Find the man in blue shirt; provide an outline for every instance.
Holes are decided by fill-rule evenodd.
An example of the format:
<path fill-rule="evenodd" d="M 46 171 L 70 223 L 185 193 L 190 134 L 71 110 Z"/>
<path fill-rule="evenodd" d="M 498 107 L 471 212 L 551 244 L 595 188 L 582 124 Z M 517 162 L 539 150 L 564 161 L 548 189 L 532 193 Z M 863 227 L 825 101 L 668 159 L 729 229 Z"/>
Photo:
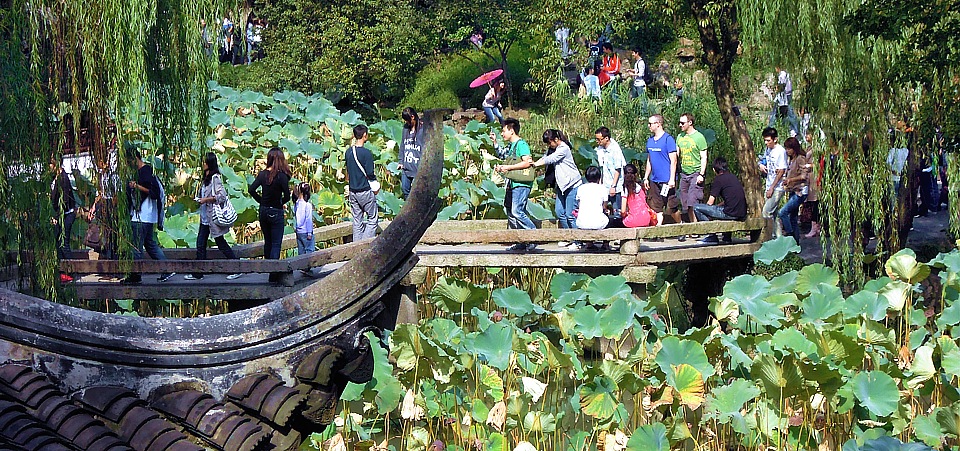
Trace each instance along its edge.
<path fill-rule="evenodd" d="M 677 146 L 674 138 L 663 129 L 664 119 L 660 114 L 648 117 L 648 125 L 652 134 L 647 143 L 647 159 L 643 184 L 647 194 L 647 203 L 657 214 L 657 224 L 663 224 L 663 216 L 665 212 L 670 214 L 676 223 L 681 223 L 680 213 L 678 209 L 679 201 L 676 194 L 677 154 Z"/>

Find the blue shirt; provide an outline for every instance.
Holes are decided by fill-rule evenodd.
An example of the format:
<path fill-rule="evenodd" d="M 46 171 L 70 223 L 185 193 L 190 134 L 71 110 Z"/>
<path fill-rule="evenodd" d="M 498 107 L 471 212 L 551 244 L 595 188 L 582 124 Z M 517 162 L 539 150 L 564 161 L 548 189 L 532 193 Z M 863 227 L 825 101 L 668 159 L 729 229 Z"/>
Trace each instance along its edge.
<path fill-rule="evenodd" d="M 665 132 L 658 140 L 652 136 L 648 139 L 647 144 L 648 160 L 651 166 L 651 173 L 650 180 L 657 183 L 668 183 L 671 177 L 670 170 L 670 153 L 677 153 L 677 146 L 675 140 L 670 134 Z"/>

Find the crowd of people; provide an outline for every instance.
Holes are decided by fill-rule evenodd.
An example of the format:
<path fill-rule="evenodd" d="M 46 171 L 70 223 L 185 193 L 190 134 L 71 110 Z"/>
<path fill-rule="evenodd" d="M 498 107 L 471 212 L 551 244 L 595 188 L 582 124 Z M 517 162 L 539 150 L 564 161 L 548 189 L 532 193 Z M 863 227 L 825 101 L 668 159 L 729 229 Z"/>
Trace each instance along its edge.
<path fill-rule="evenodd" d="M 262 41 L 262 34 L 267 25 L 266 19 L 256 18 L 251 15 L 247 20 L 245 27 L 241 28 L 235 25 L 228 15 L 223 17 L 216 31 L 211 33 L 205 20 L 201 18 L 200 23 L 201 38 L 207 58 L 212 58 L 216 49 L 219 62 L 237 65 L 242 64 L 248 64 L 259 59 L 263 58 Z"/>
<path fill-rule="evenodd" d="M 715 157 L 712 166 L 715 176 L 707 203 L 703 202 L 708 150 L 705 137 L 695 128 L 695 117 L 690 113 L 683 113 L 678 122 L 683 135 L 676 139 L 664 130 L 664 116 L 652 115 L 647 120 L 652 135 L 647 140 L 647 156 L 642 178 L 637 166 L 626 161 L 622 149 L 607 126 L 595 130 L 597 165 L 590 165 L 582 174 L 574 159 L 569 141 L 562 131 L 555 129 L 545 130 L 541 138 L 547 149 L 541 158 L 534 159 L 529 145 L 520 135 L 520 122 L 513 118 L 504 119 L 500 135 L 501 141 L 491 132 L 491 137 L 503 162 L 493 168 L 506 179 L 504 207 L 508 220 L 508 227 L 514 229 L 534 229 L 535 225 L 527 212 L 527 203 L 535 178 L 532 169 L 544 168 L 544 184 L 554 191 L 557 223 L 560 228 L 597 230 L 618 227 L 646 227 L 664 223 L 667 216 L 675 223 L 717 220 L 744 220 L 748 212 L 743 185 L 731 173 L 724 157 Z M 559 246 L 574 249 L 597 249 L 597 243 L 559 242 Z M 537 244 L 517 243 L 508 247 L 509 251 L 527 252 L 537 250 Z M 728 233 L 722 238 L 711 235 L 697 238 L 708 244 L 732 241 Z M 609 243 L 599 243 L 600 249 L 609 249 Z M 682 236 L 678 239 L 683 242 L 692 237 Z"/>

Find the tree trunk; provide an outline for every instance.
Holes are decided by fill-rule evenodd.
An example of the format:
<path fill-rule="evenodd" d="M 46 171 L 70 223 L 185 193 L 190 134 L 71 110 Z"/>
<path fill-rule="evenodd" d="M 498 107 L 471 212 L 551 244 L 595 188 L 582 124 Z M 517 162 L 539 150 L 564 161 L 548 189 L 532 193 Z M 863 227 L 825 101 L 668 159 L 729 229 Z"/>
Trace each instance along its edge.
<path fill-rule="evenodd" d="M 760 175 L 753 144 L 743 120 L 735 109 L 732 88 L 732 68 L 740 43 L 739 38 L 740 28 L 735 0 L 691 0 L 691 8 L 696 18 L 704 54 L 703 58 L 710 72 L 719 110 L 732 142 L 740 169 L 740 177 L 744 187 L 750 216 L 759 217 L 765 200 L 763 195 Z M 710 3 L 710 12 L 707 8 Z"/>

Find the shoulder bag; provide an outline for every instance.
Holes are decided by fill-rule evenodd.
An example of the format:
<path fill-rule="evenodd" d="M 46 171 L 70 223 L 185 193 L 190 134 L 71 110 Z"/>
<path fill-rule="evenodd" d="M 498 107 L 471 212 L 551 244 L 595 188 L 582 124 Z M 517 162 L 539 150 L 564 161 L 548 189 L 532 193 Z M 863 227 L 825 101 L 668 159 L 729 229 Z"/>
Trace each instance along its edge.
<path fill-rule="evenodd" d="M 370 180 L 363 167 L 360 163 L 356 154 L 358 149 L 354 146 L 352 146 L 354 153 L 354 158 L 357 165 L 367 180 L 370 187 L 374 194 L 378 194 L 381 188 L 380 183 L 376 180 Z"/>
<path fill-rule="evenodd" d="M 221 227 L 232 227 L 236 221 L 238 215 L 236 211 L 228 197 L 224 204 L 220 205 L 215 202 L 210 206 L 210 210 L 211 222 Z M 222 186 L 222 181 L 219 180 L 219 175 L 215 175 L 218 179 L 217 182 Z M 216 197 L 215 192 L 213 197 Z"/>
<path fill-rule="evenodd" d="M 533 166 L 531 165 L 526 168 L 513 170 L 509 171 L 504 174 L 506 178 L 515 182 L 526 183 L 532 183 L 536 178 L 536 174 Z M 511 144 L 510 157 L 505 160 L 503 164 L 506 165 L 513 165 L 522 162 L 522 158 L 515 155 L 515 147 L 516 143 L 513 144 Z"/>

